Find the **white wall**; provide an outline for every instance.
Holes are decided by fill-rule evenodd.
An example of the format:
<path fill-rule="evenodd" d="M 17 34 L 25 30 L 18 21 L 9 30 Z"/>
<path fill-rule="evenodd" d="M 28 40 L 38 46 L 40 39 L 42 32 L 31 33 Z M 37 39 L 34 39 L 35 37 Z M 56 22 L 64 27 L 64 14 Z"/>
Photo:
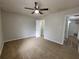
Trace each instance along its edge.
<path fill-rule="evenodd" d="M 16 13 L 11 13 L 3 11 L 2 14 L 2 18 L 3 20 L 2 21 L 3 29 L 4 41 L 11 41 L 11 39 L 14 40 L 12 39 L 23 38 L 28 37 L 35 36 L 35 19 L 34 19 L 31 17 L 23 15 L 15 14 Z"/>
<path fill-rule="evenodd" d="M 64 11 L 55 13 L 53 13 L 49 15 L 44 18 L 45 20 L 45 31 L 44 35 L 45 33 L 45 38 L 47 38 L 49 40 L 56 42 L 60 44 L 63 44 L 64 38 L 65 26 L 66 18 L 64 18 L 68 15 L 71 15 L 75 13 L 79 13 L 79 7 L 77 8 L 76 8 Z"/>
<path fill-rule="evenodd" d="M 1 9 L 0 12 L 0 56 L 1 54 L 3 44 L 2 40 L 3 42 L 2 37 L 2 24 L 1 13 Z"/>
<path fill-rule="evenodd" d="M 78 36 L 77 37 L 79 41 L 79 23 L 77 27 L 78 27 Z"/>
<path fill-rule="evenodd" d="M 79 31 L 78 34 L 77 38 L 79 41 Z"/>

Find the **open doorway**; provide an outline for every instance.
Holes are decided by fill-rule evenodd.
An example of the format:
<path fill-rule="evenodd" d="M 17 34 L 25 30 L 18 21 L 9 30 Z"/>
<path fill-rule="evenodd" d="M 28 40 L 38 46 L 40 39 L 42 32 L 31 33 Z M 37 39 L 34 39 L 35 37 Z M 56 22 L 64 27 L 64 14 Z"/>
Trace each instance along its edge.
<path fill-rule="evenodd" d="M 44 39 L 44 30 L 45 24 L 45 20 L 36 20 L 36 37 L 43 37 Z"/>
<path fill-rule="evenodd" d="M 79 38 L 79 15 L 70 15 L 72 16 L 68 16 L 66 20 L 66 24 L 65 33 L 65 39 L 64 44 L 69 47 L 73 48 L 78 51 L 78 48 L 79 44 L 78 46 Z"/>

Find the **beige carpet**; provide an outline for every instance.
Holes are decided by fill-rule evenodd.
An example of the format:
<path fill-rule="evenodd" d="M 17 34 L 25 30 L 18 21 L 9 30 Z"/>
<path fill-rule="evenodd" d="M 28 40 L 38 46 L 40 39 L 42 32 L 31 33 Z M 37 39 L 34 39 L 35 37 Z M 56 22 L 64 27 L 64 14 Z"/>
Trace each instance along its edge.
<path fill-rule="evenodd" d="M 79 53 L 78 55 L 77 51 L 74 50 L 63 46 L 55 43 L 53 42 L 51 42 L 47 40 L 39 38 L 35 39 L 37 38 L 29 38 L 31 39 L 26 39 L 18 40 L 10 42 L 5 43 L 1 57 L 1 59 L 79 59 Z"/>

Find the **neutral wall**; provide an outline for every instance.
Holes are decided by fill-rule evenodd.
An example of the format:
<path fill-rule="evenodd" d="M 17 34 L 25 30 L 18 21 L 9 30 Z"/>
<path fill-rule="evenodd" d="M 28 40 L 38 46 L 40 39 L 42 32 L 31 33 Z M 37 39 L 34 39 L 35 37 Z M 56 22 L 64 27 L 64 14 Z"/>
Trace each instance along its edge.
<path fill-rule="evenodd" d="M 66 16 L 71 15 L 77 13 L 79 13 L 79 7 L 77 8 L 76 8 L 64 11 L 50 14 L 44 18 L 45 20 L 45 31 L 44 35 L 45 33 L 45 38 L 49 40 L 53 41 L 60 44 L 63 44 L 65 31 L 65 26 L 66 20 Z"/>
<path fill-rule="evenodd" d="M 16 13 L 11 13 L 3 11 L 2 12 L 2 18 L 3 20 L 2 21 L 3 29 L 4 41 L 9 41 L 20 38 L 24 38 L 28 37 L 35 36 L 35 19 L 34 19 L 31 17 L 23 15 L 15 14 Z"/>
<path fill-rule="evenodd" d="M 79 41 L 79 23 L 78 25 L 78 36 L 77 37 Z"/>
<path fill-rule="evenodd" d="M 1 54 L 3 44 L 2 40 L 3 42 L 2 37 L 2 22 L 1 13 L 1 9 L 0 12 L 0 56 Z"/>

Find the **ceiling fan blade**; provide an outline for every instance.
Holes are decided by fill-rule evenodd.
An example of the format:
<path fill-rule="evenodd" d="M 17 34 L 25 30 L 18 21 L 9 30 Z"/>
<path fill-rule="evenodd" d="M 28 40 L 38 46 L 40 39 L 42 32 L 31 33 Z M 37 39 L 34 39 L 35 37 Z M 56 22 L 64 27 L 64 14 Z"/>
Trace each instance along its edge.
<path fill-rule="evenodd" d="M 79 16 L 79 15 L 73 15 L 75 16 Z"/>
<path fill-rule="evenodd" d="M 36 13 L 34 12 L 33 10 L 32 14 Z"/>
<path fill-rule="evenodd" d="M 35 9 L 38 9 L 39 8 L 38 3 L 39 2 L 35 2 Z"/>
<path fill-rule="evenodd" d="M 24 7 L 25 9 L 34 10 L 33 8 Z"/>
<path fill-rule="evenodd" d="M 40 14 L 44 14 L 40 11 L 39 12 Z"/>
<path fill-rule="evenodd" d="M 39 5 L 38 4 L 38 2 L 35 2 L 35 6 Z"/>
<path fill-rule="evenodd" d="M 49 9 L 47 8 L 44 8 L 39 10 L 43 11 L 47 11 Z"/>

